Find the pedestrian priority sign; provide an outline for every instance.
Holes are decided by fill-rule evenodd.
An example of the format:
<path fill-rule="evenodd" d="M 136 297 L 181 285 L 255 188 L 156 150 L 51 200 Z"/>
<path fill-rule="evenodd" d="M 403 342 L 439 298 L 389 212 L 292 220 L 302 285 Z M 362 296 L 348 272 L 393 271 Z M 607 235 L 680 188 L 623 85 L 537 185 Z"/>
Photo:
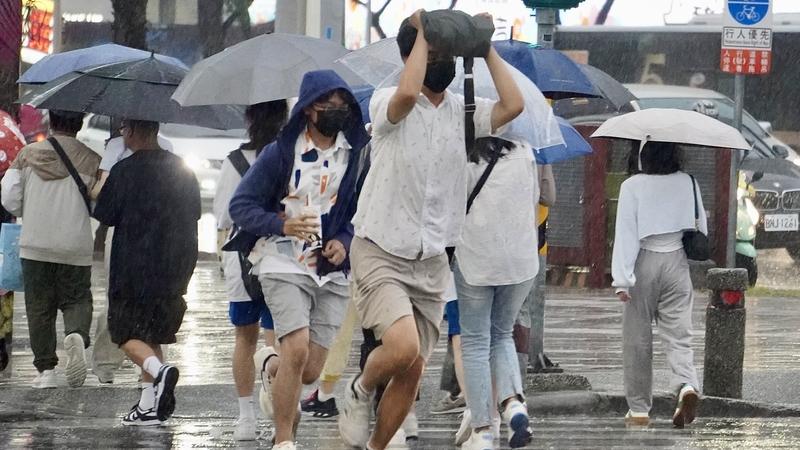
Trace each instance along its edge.
<path fill-rule="evenodd" d="M 725 17 L 722 32 L 720 62 L 720 67 L 723 72 L 736 74 L 753 75 L 765 75 L 771 71 L 772 59 L 772 41 L 773 41 L 771 0 L 726 0 Z"/>

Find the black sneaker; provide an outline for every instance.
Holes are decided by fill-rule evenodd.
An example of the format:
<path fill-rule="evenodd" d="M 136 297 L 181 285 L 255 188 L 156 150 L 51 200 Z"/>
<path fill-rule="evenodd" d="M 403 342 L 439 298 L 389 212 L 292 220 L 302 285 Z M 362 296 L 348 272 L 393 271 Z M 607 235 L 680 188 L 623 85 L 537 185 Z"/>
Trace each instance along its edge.
<path fill-rule="evenodd" d="M 131 410 L 127 415 L 123 417 L 122 422 L 123 426 L 156 426 L 161 425 L 161 421 L 158 418 L 155 409 L 153 408 L 146 410 L 142 410 L 137 403 L 133 406 Z"/>
<path fill-rule="evenodd" d="M 179 376 L 179 372 L 177 368 L 171 365 L 163 364 L 154 382 L 156 413 L 159 421 L 165 421 L 174 414 L 175 406 L 175 399 L 174 392 Z"/>
<path fill-rule="evenodd" d="M 532 373 L 536 374 L 543 373 L 545 374 L 550 373 L 563 373 L 564 371 L 558 363 L 553 363 L 547 356 L 543 354 L 539 354 L 535 359 L 532 367 L 528 367 L 528 373 Z"/>
<path fill-rule="evenodd" d="M 301 410 L 306 413 L 311 414 L 315 417 L 320 418 L 329 418 L 337 416 L 339 414 L 334 397 L 328 400 L 323 402 L 319 400 L 319 390 L 317 389 L 307 398 L 301 401 Z"/>

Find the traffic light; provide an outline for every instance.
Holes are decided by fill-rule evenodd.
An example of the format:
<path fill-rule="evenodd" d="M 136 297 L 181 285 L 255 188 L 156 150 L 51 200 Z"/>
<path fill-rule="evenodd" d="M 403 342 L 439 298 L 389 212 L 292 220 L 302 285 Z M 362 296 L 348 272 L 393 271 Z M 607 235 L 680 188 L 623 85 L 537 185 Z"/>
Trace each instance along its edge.
<path fill-rule="evenodd" d="M 570 9 L 578 6 L 578 5 L 585 0 L 523 0 L 525 5 L 530 8 L 551 8 L 563 10 Z"/>

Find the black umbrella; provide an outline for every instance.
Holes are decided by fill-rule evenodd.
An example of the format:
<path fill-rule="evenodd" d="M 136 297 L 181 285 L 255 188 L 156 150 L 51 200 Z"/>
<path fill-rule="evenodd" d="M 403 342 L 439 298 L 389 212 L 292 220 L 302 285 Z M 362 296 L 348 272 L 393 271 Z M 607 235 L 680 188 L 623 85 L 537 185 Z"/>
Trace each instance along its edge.
<path fill-rule="evenodd" d="M 592 66 L 584 64 L 579 64 L 579 68 L 601 94 L 604 99 L 613 104 L 616 109 L 620 110 L 631 102 L 638 99 L 633 94 L 618 81 L 604 71 Z"/>
<path fill-rule="evenodd" d="M 110 64 L 67 74 L 34 90 L 20 99 L 19 103 L 30 104 L 38 108 L 93 113 L 122 118 L 169 123 L 181 123 L 219 129 L 244 128 L 241 108 L 221 105 L 209 106 L 182 107 L 170 98 L 188 70 L 159 60 L 152 57 L 144 59 Z"/>

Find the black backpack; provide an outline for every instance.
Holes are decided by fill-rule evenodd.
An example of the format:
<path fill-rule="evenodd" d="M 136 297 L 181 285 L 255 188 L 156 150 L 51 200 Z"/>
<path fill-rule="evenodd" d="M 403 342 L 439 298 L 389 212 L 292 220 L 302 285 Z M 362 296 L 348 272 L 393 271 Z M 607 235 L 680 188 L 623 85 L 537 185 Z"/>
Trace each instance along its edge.
<path fill-rule="evenodd" d="M 252 301 L 259 302 L 265 302 L 265 299 L 262 287 L 257 275 L 252 274 L 253 265 L 248 258 L 249 252 L 236 251 L 239 260 L 241 271 L 241 275 L 244 287 Z M 237 172 L 242 178 L 246 174 L 250 167 L 250 163 L 248 162 L 241 149 L 231 152 L 228 156 L 228 158 Z M 232 228 L 230 238 L 243 231 L 235 223 Z"/>

